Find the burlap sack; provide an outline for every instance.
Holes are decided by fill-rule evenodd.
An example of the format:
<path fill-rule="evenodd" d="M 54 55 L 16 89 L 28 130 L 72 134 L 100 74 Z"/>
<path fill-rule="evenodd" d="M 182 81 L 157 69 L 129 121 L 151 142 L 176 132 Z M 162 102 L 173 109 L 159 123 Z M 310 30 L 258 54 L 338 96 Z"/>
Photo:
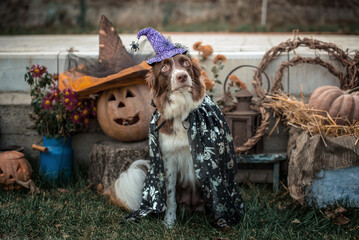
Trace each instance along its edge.
<path fill-rule="evenodd" d="M 351 136 L 346 136 L 334 138 L 323 136 L 326 146 L 325 145 L 320 135 L 310 136 L 307 132 L 303 131 L 298 135 L 298 131 L 291 129 L 290 132 L 290 138 L 288 146 L 289 159 L 288 174 L 288 185 L 290 193 L 293 199 L 304 205 L 306 204 L 305 198 L 307 194 L 306 189 L 311 184 L 317 173 L 323 170 L 335 170 L 355 166 L 359 166 L 359 143 L 355 144 L 357 139 Z"/>

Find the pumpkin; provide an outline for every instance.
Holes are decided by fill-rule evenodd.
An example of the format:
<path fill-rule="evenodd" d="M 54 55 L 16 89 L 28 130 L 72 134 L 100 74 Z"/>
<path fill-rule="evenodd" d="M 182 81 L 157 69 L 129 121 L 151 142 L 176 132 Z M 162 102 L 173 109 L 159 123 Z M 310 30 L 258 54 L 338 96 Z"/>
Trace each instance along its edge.
<path fill-rule="evenodd" d="M 17 151 L 8 151 L 0 153 L 0 185 L 2 185 L 4 190 L 17 190 L 22 187 L 14 182 L 16 181 L 28 182 L 31 178 L 32 170 L 31 166 L 28 161 L 24 158 L 24 154 Z"/>
<path fill-rule="evenodd" d="M 359 120 L 359 95 L 355 90 L 343 91 L 339 87 L 333 86 L 321 86 L 313 91 L 311 95 L 309 100 L 308 105 L 316 109 L 323 110 L 327 111 L 332 118 L 336 120 L 337 124 L 341 124 L 343 125 L 347 124 L 351 124 Z"/>
<path fill-rule="evenodd" d="M 98 121 L 103 132 L 113 139 L 124 142 L 129 142 L 142 140 L 148 137 L 149 126 L 152 114 L 154 109 L 151 105 L 150 92 L 149 87 L 143 84 L 141 85 L 134 85 L 108 90 L 103 92 L 97 102 L 97 113 Z"/>

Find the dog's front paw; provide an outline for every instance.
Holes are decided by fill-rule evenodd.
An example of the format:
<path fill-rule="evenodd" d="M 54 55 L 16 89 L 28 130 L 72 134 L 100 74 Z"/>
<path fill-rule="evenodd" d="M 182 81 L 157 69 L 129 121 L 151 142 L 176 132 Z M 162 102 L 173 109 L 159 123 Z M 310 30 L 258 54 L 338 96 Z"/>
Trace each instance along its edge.
<path fill-rule="evenodd" d="M 175 224 L 175 221 L 166 220 L 165 218 L 164 222 L 164 226 L 165 224 L 166 229 L 173 229 Z"/>
<path fill-rule="evenodd" d="M 171 213 L 173 214 L 169 214 L 167 211 L 164 219 L 164 224 L 167 229 L 172 229 L 174 226 L 176 221 L 176 217 L 175 214 Z"/>

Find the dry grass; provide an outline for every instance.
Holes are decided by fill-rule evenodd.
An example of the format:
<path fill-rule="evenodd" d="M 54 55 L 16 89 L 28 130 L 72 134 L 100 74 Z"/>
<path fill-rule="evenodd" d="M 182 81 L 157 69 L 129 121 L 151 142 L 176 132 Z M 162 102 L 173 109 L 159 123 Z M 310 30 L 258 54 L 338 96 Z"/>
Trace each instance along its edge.
<path fill-rule="evenodd" d="M 359 140 L 359 122 L 352 123 L 346 122 L 348 124 L 344 125 L 338 124 L 338 119 L 334 119 L 330 116 L 328 112 L 314 109 L 308 106 L 308 104 L 304 103 L 302 95 L 300 102 L 293 96 L 289 96 L 280 91 L 275 94 L 269 97 L 272 101 L 265 103 L 265 107 L 270 107 L 276 114 L 280 116 L 285 123 L 289 126 L 302 129 L 309 132 L 312 135 L 320 134 L 325 144 L 324 135 L 331 137 L 352 136 L 356 138 L 357 140 L 355 144 L 357 144 Z"/>

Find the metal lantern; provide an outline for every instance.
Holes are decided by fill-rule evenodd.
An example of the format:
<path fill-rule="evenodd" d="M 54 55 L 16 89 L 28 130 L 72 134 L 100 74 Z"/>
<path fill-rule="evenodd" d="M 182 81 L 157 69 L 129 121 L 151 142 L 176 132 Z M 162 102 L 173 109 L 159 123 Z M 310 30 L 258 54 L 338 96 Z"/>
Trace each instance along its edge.
<path fill-rule="evenodd" d="M 235 147 L 241 147 L 245 143 L 253 136 L 254 136 L 259 125 L 261 120 L 260 113 L 252 110 L 250 106 L 253 95 L 246 89 L 240 89 L 234 97 L 237 99 L 237 103 L 235 111 L 227 112 L 225 115 L 231 131 L 233 138 Z M 241 68 L 246 67 L 254 68 L 258 69 L 257 67 L 249 65 L 241 65 L 232 70 L 228 75 L 224 83 L 224 93 L 228 95 L 226 88 L 226 84 L 229 77 L 233 72 Z M 260 140 L 248 153 L 257 153 L 262 151 L 262 143 Z M 268 82 L 268 86 L 267 93 L 269 90 L 269 79 L 266 73 L 263 72 Z"/>
<path fill-rule="evenodd" d="M 232 133 L 235 147 L 239 147 L 243 145 L 250 138 L 255 134 L 256 129 L 260 123 L 260 114 L 254 111 L 250 108 L 251 100 L 253 96 L 248 90 L 241 89 L 235 96 L 238 103 L 237 103 L 235 111 L 226 113 L 226 118 L 228 122 L 230 129 Z M 261 149 L 255 149 L 258 151 Z"/>

